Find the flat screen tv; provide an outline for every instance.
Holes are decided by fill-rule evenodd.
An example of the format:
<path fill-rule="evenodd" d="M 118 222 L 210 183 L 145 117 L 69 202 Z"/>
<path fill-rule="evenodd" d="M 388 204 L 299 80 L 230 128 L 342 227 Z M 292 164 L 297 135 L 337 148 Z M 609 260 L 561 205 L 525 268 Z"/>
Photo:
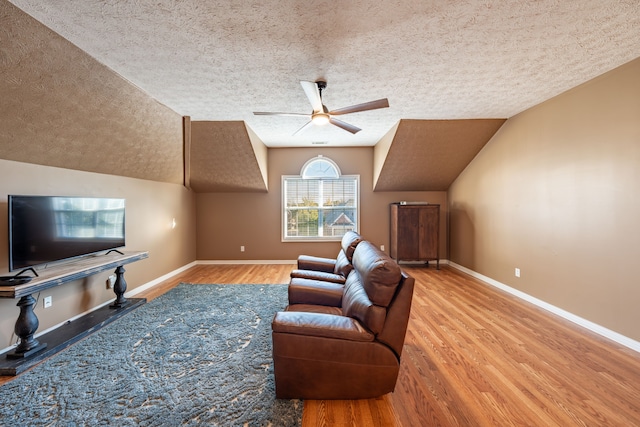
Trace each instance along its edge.
<path fill-rule="evenodd" d="M 8 195 L 9 240 L 9 270 L 40 266 L 49 263 L 84 256 L 125 246 L 125 199 L 112 198 L 45 196 Z"/>

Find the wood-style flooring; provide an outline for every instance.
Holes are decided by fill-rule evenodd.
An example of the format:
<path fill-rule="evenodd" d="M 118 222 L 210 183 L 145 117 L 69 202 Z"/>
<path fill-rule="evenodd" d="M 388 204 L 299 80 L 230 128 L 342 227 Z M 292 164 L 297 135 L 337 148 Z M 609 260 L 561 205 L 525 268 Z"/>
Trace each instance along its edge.
<path fill-rule="evenodd" d="M 303 427 L 320 426 L 640 426 L 640 354 L 628 349 L 510 295 L 446 266 L 440 269 L 402 266 L 416 281 L 412 311 L 402 357 L 401 369 L 395 392 L 376 399 L 352 401 L 304 401 Z M 198 265 L 137 296 L 153 299 L 180 283 L 287 283 L 292 265 Z M 0 384 L 11 378 L 0 378 Z"/>

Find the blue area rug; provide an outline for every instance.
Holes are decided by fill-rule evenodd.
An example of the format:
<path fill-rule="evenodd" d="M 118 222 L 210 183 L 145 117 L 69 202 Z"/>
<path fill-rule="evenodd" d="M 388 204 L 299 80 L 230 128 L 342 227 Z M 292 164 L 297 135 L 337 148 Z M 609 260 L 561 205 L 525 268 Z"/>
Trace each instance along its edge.
<path fill-rule="evenodd" d="M 270 326 L 275 312 L 284 308 L 287 302 L 287 285 L 201 285 L 181 284 L 175 288 L 49 359 L 0 388 L 0 424 L 10 426 L 62 425 L 67 426 L 290 426 L 301 425 L 302 401 L 275 399 Z"/>

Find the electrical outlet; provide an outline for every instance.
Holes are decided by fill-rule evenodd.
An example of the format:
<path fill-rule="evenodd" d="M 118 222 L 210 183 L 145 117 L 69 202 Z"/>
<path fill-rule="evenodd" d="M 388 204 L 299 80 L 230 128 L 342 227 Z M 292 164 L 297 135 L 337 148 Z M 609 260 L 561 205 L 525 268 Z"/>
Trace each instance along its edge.
<path fill-rule="evenodd" d="M 110 275 L 106 281 L 106 288 L 108 289 L 112 289 L 114 285 L 116 280 L 116 276 L 113 274 L 111 275 Z"/>
<path fill-rule="evenodd" d="M 385 246 L 384 245 L 380 245 L 380 250 L 383 251 L 385 250 Z"/>
<path fill-rule="evenodd" d="M 52 305 L 52 296 L 48 296 L 43 299 L 43 306 L 46 310 L 46 308 L 50 308 Z"/>
<path fill-rule="evenodd" d="M 515 268 L 515 275 L 516 277 L 520 277 L 520 273 L 521 273 L 519 268 Z"/>
<path fill-rule="evenodd" d="M 240 251 L 243 252 L 245 251 L 245 246 L 240 246 Z"/>

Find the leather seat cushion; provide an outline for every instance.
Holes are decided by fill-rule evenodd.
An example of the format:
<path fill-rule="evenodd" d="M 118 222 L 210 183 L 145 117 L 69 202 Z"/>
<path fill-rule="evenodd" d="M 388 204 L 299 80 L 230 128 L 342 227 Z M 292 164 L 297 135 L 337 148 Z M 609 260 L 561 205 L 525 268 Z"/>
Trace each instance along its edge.
<path fill-rule="evenodd" d="M 272 323 L 272 329 L 274 333 L 284 333 L 293 334 L 301 336 L 309 336 L 322 337 L 341 340 L 372 342 L 375 336 L 369 331 L 361 326 L 355 319 L 339 315 L 324 313 L 312 312 L 290 311 L 288 310 L 283 312 L 277 312 Z"/>
<path fill-rule="evenodd" d="M 291 304 L 286 307 L 285 311 L 305 312 L 314 313 L 319 313 L 337 315 L 342 315 L 342 308 L 338 307 L 325 306 L 312 304 Z"/>

